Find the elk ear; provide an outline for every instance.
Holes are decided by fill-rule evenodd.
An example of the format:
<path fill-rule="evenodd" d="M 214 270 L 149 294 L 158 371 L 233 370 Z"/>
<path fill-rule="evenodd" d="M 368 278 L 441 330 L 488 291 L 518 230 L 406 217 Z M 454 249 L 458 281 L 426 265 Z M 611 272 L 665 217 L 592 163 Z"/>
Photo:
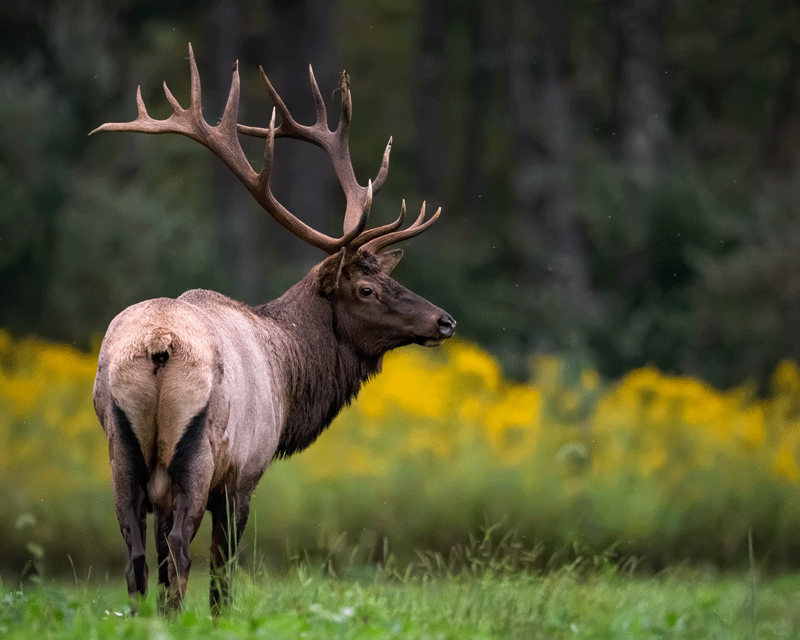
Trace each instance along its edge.
<path fill-rule="evenodd" d="M 318 286 L 321 293 L 326 296 L 333 292 L 339 286 L 339 282 L 345 261 L 345 250 L 343 249 L 327 258 L 318 266 Z"/>
<path fill-rule="evenodd" d="M 375 255 L 384 274 L 389 275 L 394 268 L 399 262 L 403 256 L 403 249 L 392 249 L 394 250 L 385 251 Z"/>

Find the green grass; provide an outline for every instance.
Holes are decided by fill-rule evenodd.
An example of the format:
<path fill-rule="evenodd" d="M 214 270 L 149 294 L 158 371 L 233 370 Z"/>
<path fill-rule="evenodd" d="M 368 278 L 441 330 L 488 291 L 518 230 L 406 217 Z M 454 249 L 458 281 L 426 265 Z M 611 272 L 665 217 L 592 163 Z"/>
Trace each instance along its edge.
<path fill-rule="evenodd" d="M 569 568 L 540 576 L 426 577 L 402 580 L 377 576 L 359 581 L 324 578 L 301 568 L 288 577 L 278 578 L 239 572 L 235 603 L 227 615 L 213 621 L 209 616 L 205 576 L 194 575 L 184 611 L 169 619 L 154 614 L 154 593 L 142 604 L 139 615 L 131 615 L 122 580 L 100 587 L 48 584 L 20 588 L 0 587 L 0 637 L 6 640 L 60 638 L 205 638 L 496 638 L 599 639 L 678 638 L 709 640 L 800 638 L 800 577 L 784 577 L 756 583 L 746 578 L 722 578 L 675 574 L 651 578 L 623 577 L 610 569 L 586 575 Z"/>

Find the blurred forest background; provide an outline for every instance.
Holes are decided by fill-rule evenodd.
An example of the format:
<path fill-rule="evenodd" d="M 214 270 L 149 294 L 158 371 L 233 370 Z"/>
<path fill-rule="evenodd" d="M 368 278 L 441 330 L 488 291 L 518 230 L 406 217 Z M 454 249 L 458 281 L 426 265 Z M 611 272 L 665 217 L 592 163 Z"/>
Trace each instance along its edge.
<path fill-rule="evenodd" d="M 346 68 L 352 77 L 354 113 L 351 147 L 360 182 L 375 174 L 387 139 L 395 137 L 389 181 L 372 210 L 376 223 L 395 217 L 402 197 L 414 211 L 423 199 L 443 209 L 443 218 L 421 239 L 410 242 L 398 278 L 455 315 L 461 334 L 489 348 L 514 376 L 524 375 L 527 353 L 565 351 L 595 365 L 612 378 L 643 364 L 703 378 L 722 388 L 752 378 L 763 382 L 782 357 L 800 358 L 800 176 L 797 162 L 800 145 L 800 3 L 795 1 L 667 0 L 500 1 L 450 0 L 427 2 L 323 0 L 182 2 L 73 0 L 6 0 L 0 9 L 0 324 L 18 335 L 36 334 L 87 346 L 121 308 L 142 299 L 206 286 L 252 303 L 272 299 L 322 257 L 276 225 L 211 154 L 179 136 L 86 135 L 103 122 L 133 120 L 137 84 L 156 118 L 171 113 L 160 86 L 165 79 L 179 100 L 188 103 L 187 43 L 192 41 L 200 68 L 206 117 L 213 122 L 227 96 L 233 60 L 241 60 L 243 95 L 240 122 L 264 126 L 272 108 L 257 71 L 261 64 L 300 122 L 314 119 L 306 64 L 312 63 L 324 95 L 334 100 L 337 73 Z M 316 227 L 335 232 L 341 228 L 341 194 L 322 151 L 282 139 L 276 152 L 275 191 L 289 209 Z M 261 144 L 255 140 L 250 159 L 260 162 Z"/>
<path fill-rule="evenodd" d="M 287 539 L 334 550 L 341 530 L 355 531 L 356 543 L 379 548 L 384 535 L 412 548 L 450 549 L 470 531 L 503 520 L 557 549 L 564 540 L 587 540 L 598 548 L 619 540 L 625 553 L 647 555 L 656 567 L 690 558 L 726 566 L 747 561 L 748 535 L 774 564 L 800 566 L 800 504 L 796 499 L 800 433 L 800 226 L 800 3 L 796 0 L 441 0 L 437 1 L 213 0 L 190 2 L 71 0 L 3 0 L 0 7 L 0 484 L 0 531 L 9 532 L 7 566 L 39 563 L 48 554 L 103 568 L 98 549 L 75 549 L 74 540 L 96 539 L 118 570 L 122 549 L 111 510 L 104 442 L 91 410 L 90 388 L 98 339 L 112 317 L 128 304 L 197 287 L 211 288 L 253 304 L 278 296 L 323 256 L 279 227 L 210 153 L 184 137 L 87 133 L 104 122 L 133 120 L 137 84 L 155 118 L 170 114 L 161 81 L 188 105 L 187 42 L 192 43 L 200 70 L 206 120 L 214 122 L 227 95 L 235 59 L 242 73 L 241 123 L 266 127 L 272 105 L 257 73 L 260 64 L 300 123 L 314 120 L 308 62 L 330 104 L 342 68 L 351 75 L 354 109 L 350 146 L 358 179 L 375 177 L 388 136 L 394 140 L 389 180 L 372 207 L 374 224 L 394 219 L 404 197 L 413 213 L 424 198 L 444 215 L 422 238 L 409 242 L 396 278 L 456 316 L 461 342 L 425 359 L 414 350 L 387 361 L 386 385 L 380 376 L 357 405 L 307 453 L 268 474 L 259 495 L 273 529 L 257 527 L 261 547 L 279 551 Z M 302 220 L 330 234 L 341 230 L 344 200 L 324 152 L 308 145 L 279 139 L 272 185 L 279 199 Z M 245 146 L 252 161 L 260 163 L 260 140 Z"/>

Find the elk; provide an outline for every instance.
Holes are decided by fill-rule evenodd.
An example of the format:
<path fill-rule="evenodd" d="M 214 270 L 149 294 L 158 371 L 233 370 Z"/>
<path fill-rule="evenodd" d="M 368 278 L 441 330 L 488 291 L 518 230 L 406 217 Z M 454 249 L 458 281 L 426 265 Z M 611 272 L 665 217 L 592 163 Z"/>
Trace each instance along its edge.
<path fill-rule="evenodd" d="M 93 393 L 95 411 L 108 440 L 116 516 L 127 547 L 126 577 L 129 595 L 146 595 L 148 574 L 144 551 L 146 514 L 153 511 L 161 609 L 180 609 L 191 563 L 190 546 L 206 510 L 212 517 L 210 605 L 214 615 L 229 601 L 230 565 L 247 521 L 251 496 L 262 474 L 273 459 L 291 455 L 308 447 L 358 392 L 363 383 L 380 371 L 385 352 L 412 343 L 434 347 L 453 335 L 456 323 L 449 314 L 396 282 L 389 274 L 402 256 L 402 250 L 385 248 L 423 232 L 438 218 L 441 208 L 427 221 L 424 202 L 417 220 L 404 229 L 405 202 L 396 221 L 367 230 L 366 223 L 373 197 L 386 180 L 392 141 L 390 137 L 376 180 L 363 187 L 356 181 L 348 147 L 352 108 L 348 74 L 341 74 L 341 112 L 336 130 L 329 129 L 325 103 L 309 66 L 311 87 L 316 106 L 316 123 L 310 126 L 297 124 L 261 68 L 261 75 L 274 105 L 268 129 L 238 124 L 240 86 L 237 62 L 234 66 L 230 93 L 219 124 L 211 127 L 202 116 L 199 74 L 190 44 L 190 106 L 184 110 L 164 83 L 164 92 L 174 111 L 164 121 L 151 118 L 137 90 L 138 117 L 129 123 L 107 123 L 93 130 L 183 134 L 209 148 L 240 180 L 261 206 L 292 234 L 330 255 L 278 299 L 253 307 L 208 290 L 191 290 L 174 299 L 156 298 L 130 306 L 113 319 L 102 341 Z M 332 238 L 303 223 L 276 200 L 269 185 L 276 138 L 289 137 L 314 144 L 326 151 L 346 197 L 343 235 Z M 266 139 L 262 169 L 256 174 L 241 148 L 238 133 Z M 282 122 L 276 128 L 276 109 Z"/>

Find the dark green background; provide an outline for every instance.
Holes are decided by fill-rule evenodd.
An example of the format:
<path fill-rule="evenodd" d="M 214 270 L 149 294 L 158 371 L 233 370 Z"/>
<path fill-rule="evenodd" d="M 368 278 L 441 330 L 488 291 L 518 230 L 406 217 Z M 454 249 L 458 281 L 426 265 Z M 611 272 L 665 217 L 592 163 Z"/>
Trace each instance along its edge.
<path fill-rule="evenodd" d="M 395 137 L 389 181 L 372 208 L 375 224 L 394 218 L 404 197 L 414 212 L 424 198 L 445 210 L 439 223 L 409 244 L 397 278 L 457 316 L 460 335 L 476 340 L 500 357 L 510 374 L 524 376 L 526 356 L 533 351 L 562 352 L 613 377 L 646 363 L 727 386 L 750 378 L 762 383 L 780 358 L 800 358 L 800 252 L 798 148 L 800 144 L 800 3 L 787 1 L 567 0 L 297 1 L 214 0 L 207 2 L 5 0 L 0 8 L 0 324 L 18 335 L 38 334 L 87 347 L 119 310 L 143 298 L 178 294 L 190 287 L 210 287 L 252 303 L 276 297 L 322 256 L 281 229 L 207 151 L 180 136 L 86 135 L 102 122 L 133 119 L 137 84 L 153 116 L 170 114 L 160 86 L 164 79 L 184 106 L 188 101 L 187 43 L 192 42 L 200 68 L 206 118 L 214 124 L 228 88 L 233 60 L 240 59 L 243 89 L 241 122 L 264 126 L 272 109 L 257 72 L 261 63 L 298 119 L 309 123 L 314 111 L 305 65 L 311 62 L 325 98 L 336 102 L 336 78 L 343 67 L 351 74 L 354 110 L 351 147 L 359 181 L 375 176 L 387 138 Z M 291 211 L 329 234 L 341 230 L 343 199 L 322 151 L 283 139 L 277 144 L 274 189 Z M 260 143 L 246 146 L 252 160 L 260 158 Z"/>

